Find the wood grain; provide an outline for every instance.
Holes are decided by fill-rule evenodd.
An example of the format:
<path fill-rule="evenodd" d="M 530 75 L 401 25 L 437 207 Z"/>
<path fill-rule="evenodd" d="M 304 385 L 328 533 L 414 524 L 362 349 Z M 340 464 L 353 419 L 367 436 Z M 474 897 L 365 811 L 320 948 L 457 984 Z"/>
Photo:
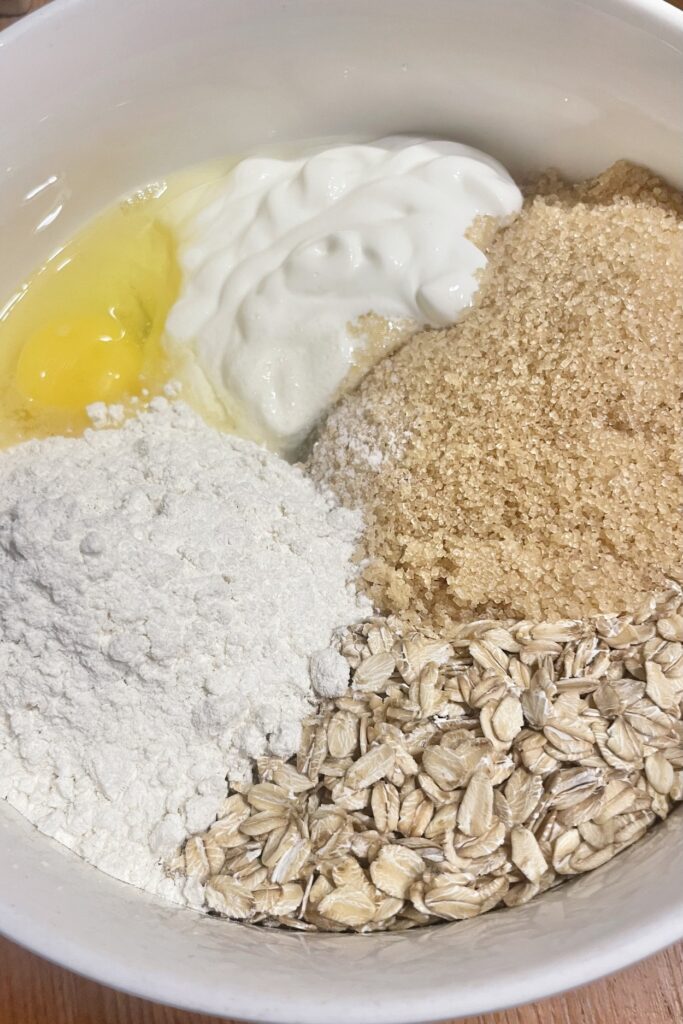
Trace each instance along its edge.
<path fill-rule="evenodd" d="M 82 978 L 46 962 L 0 938 L 0 1024 L 219 1024 L 219 1019 L 191 1014 L 130 997 Z M 459 1024 L 683 1024 L 683 944 L 679 944 L 626 971 L 582 989 L 532 1005 L 495 1014 L 470 1018 Z"/>
<path fill-rule="evenodd" d="M 0 1024 L 222 1024 L 231 1024 L 218 1018 L 191 1014 L 124 995 L 48 963 L 8 941 L 0 939 Z M 683 1024 L 683 947 L 681 943 L 626 971 L 579 990 L 532 1005 L 495 1014 L 470 1018 L 459 1024 Z M 0 16 L 0 29 L 14 22 L 14 18 Z M 33 0 L 32 10 L 42 6 L 51 0 Z M 673 0 L 675 6 L 683 8 L 683 0 Z"/>
<path fill-rule="evenodd" d="M 0 16 L 0 30 L 12 24 L 17 20 L 15 17 L 5 16 Z M 52 1 L 50 0 L 32 0 L 30 7 L 30 11 L 33 11 Z M 7 9 L 11 10 L 13 5 L 12 5 L 11 0 L 3 0 Z M 19 2 L 15 6 L 20 7 Z M 4 9 L 2 9 L 2 14 L 4 14 Z M 0 4 L 0 8 L 2 8 L 2 4 Z"/>

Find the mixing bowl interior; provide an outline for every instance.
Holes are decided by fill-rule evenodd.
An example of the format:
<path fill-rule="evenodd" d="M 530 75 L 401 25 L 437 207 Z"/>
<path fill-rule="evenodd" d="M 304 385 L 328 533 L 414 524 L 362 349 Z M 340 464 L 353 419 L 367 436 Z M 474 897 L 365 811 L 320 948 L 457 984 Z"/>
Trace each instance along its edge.
<path fill-rule="evenodd" d="M 3 110 L 0 214 L 5 242 L 0 253 L 0 292 L 4 292 L 79 224 L 126 190 L 193 163 L 299 138 L 334 136 L 376 137 L 397 132 L 419 132 L 456 138 L 493 154 L 518 176 L 553 165 L 572 176 L 588 175 L 625 156 L 647 164 L 671 180 L 683 182 L 679 141 L 682 14 L 658 0 L 523 0 L 512 11 L 506 0 L 427 0 L 377 0 L 371 6 L 360 0 L 255 0 L 247 5 L 233 0 L 58 0 L 3 34 L 0 44 L 0 95 L 13 97 Z M 35 235 L 35 227 L 61 204 L 60 214 Z M 47 183 L 29 202 L 25 197 Z"/>
<path fill-rule="evenodd" d="M 553 164 L 572 177 L 593 173 L 620 156 L 641 161 L 681 185 L 680 138 L 683 16 L 663 3 L 609 0 L 421 0 L 250 0 L 60 0 L 0 37 L 0 96 L 11 96 L 0 121 L 0 297 L 8 297 L 26 272 L 58 247 L 85 219 L 123 192 L 193 163 L 299 138 L 419 132 L 457 138 L 494 154 L 519 177 Z M 421 932 L 355 937 L 266 932 L 214 920 L 165 904 L 106 877 L 37 833 L 9 807 L 0 807 L 0 927 L 8 936 L 69 967 L 147 997 L 238 1018 L 305 1023 L 417 1021 L 483 1011 L 546 994 L 617 968 L 683 935 L 683 872 L 674 868 L 683 846 L 681 811 L 648 838 L 598 872 L 519 909 Z"/>

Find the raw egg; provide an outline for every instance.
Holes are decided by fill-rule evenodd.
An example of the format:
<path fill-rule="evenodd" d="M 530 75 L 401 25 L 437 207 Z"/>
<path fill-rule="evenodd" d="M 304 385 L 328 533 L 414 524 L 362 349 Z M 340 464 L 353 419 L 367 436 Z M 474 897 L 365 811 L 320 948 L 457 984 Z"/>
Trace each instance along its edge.
<path fill-rule="evenodd" d="M 27 402 L 34 402 L 41 407 L 81 412 L 88 404 L 96 401 L 115 402 L 134 393 L 139 385 L 143 362 L 143 346 L 138 339 L 129 337 L 115 317 L 103 314 L 76 317 L 41 328 L 28 338 L 20 350 L 15 377 L 17 388 Z"/>
<path fill-rule="evenodd" d="M 93 402 L 120 403 L 138 401 L 158 391 L 170 375 L 161 344 L 166 316 L 178 293 L 180 282 L 173 233 L 162 218 L 164 189 L 157 187 L 123 202 L 95 220 L 56 253 L 23 284 L 0 318 L 0 445 L 47 434 L 80 432 L 88 423 L 86 407 Z"/>

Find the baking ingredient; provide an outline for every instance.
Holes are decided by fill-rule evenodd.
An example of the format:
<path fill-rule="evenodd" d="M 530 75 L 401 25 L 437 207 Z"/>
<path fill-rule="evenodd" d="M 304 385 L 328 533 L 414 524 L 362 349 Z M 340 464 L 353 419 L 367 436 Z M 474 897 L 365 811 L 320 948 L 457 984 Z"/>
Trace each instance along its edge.
<path fill-rule="evenodd" d="M 495 236 L 476 306 L 451 330 L 423 333 L 376 368 L 327 420 L 309 463 L 313 476 L 367 516 L 365 587 L 378 607 L 442 626 L 474 616 L 543 618 L 633 609 L 669 575 L 679 579 L 683 562 L 683 425 L 680 388 L 683 374 L 683 202 L 649 171 L 621 162 L 596 179 L 572 188 L 551 175 L 543 178 L 516 221 Z"/>
<path fill-rule="evenodd" d="M 315 653 L 312 657 L 310 663 L 310 671 L 312 686 L 318 697 L 325 699 L 334 698 L 342 696 L 348 688 L 350 675 L 348 664 L 340 654 L 331 647 Z"/>
<path fill-rule="evenodd" d="M 280 451 L 292 453 L 339 391 L 355 364 L 366 368 L 417 324 L 449 325 L 471 301 L 485 257 L 466 232 L 478 216 L 506 217 L 519 209 L 521 194 L 507 173 L 493 158 L 458 143 L 395 136 L 369 144 L 342 145 L 291 158 L 253 157 L 242 161 L 214 190 L 213 199 L 185 222 L 176 223 L 183 282 L 180 295 L 169 316 L 167 345 L 176 358 L 185 355 L 187 377 L 199 393 L 213 392 L 240 430 Z"/>
<path fill-rule="evenodd" d="M 455 629 L 450 644 L 404 628 L 397 620 L 373 620 L 346 631 L 339 646 L 353 674 L 348 695 L 323 703 L 317 716 L 305 724 L 302 744 L 296 759 L 261 758 L 256 783 L 231 790 L 216 823 L 188 842 L 172 869 L 195 880 L 209 909 L 230 918 L 307 930 L 336 931 L 400 930 L 474 917 L 499 906 L 518 906 L 569 878 L 597 868 L 637 841 L 683 799 L 683 599 L 677 586 L 645 600 L 636 613 L 584 622 L 468 622 Z"/>
<path fill-rule="evenodd" d="M 271 751 L 286 757 L 300 745 L 300 721 L 311 709 L 309 657 L 328 645 L 333 629 L 353 621 L 369 609 L 355 595 L 351 555 L 360 524 L 358 515 L 335 507 L 300 471 L 251 443 L 216 432 L 182 404 L 156 398 L 148 410 L 117 429 L 88 430 L 82 437 L 35 440 L 0 453 L 0 793 L 35 825 L 105 871 L 130 883 L 181 898 L 158 864 L 188 834 L 211 824 L 225 795 L 225 775 L 238 780 L 254 758 Z"/>
<path fill-rule="evenodd" d="M 101 215 L 49 258 L 16 292 L 0 313 L 0 444 L 56 433 L 81 432 L 87 424 L 86 405 L 98 401 L 113 403 L 156 389 L 169 376 L 160 340 L 167 313 L 177 294 L 180 282 L 173 237 L 160 215 L 170 193 L 162 183 L 135 194 Z"/>

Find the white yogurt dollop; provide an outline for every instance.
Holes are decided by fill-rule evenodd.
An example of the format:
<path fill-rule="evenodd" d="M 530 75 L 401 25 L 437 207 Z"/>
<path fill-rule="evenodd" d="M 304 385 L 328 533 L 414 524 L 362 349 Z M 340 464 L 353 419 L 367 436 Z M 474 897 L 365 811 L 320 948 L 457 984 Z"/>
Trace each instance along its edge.
<path fill-rule="evenodd" d="M 283 452 L 294 450 L 335 397 L 366 344 L 362 331 L 348 329 L 365 314 L 422 325 L 446 326 L 470 304 L 478 284 L 475 274 L 487 263 L 483 254 L 464 234 L 478 215 L 506 217 L 520 209 L 521 193 L 505 169 L 494 159 L 470 147 L 451 142 L 395 137 L 368 144 L 340 145 L 296 159 L 247 158 L 215 187 L 208 204 L 179 227 L 179 257 L 183 278 L 181 293 L 167 321 L 167 342 L 174 352 L 190 352 L 219 401 L 247 433 Z"/>

